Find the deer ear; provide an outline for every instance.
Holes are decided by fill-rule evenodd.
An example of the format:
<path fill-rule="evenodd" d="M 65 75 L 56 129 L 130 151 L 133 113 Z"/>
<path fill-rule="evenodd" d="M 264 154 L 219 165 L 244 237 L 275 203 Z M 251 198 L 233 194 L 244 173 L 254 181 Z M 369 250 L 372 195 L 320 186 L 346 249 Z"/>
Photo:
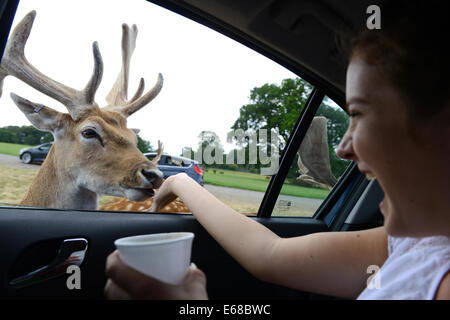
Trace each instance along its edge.
<path fill-rule="evenodd" d="M 32 124 L 35 127 L 40 130 L 53 132 L 59 125 L 62 115 L 61 113 L 52 109 L 41 104 L 34 103 L 23 98 L 11 92 L 11 98 Z"/>

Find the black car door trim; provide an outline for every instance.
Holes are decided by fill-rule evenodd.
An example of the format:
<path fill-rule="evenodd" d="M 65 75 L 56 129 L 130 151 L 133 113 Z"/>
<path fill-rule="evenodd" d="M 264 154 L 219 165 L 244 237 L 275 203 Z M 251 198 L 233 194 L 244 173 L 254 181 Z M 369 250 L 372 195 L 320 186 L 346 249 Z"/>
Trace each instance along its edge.
<path fill-rule="evenodd" d="M 0 208 L 0 243 L 11 243 L 0 247 L 2 261 L 0 265 L 0 298 L 16 299 L 20 298 L 59 299 L 98 299 L 103 297 L 103 289 L 106 281 L 104 271 L 107 255 L 115 250 L 114 240 L 123 237 L 142 234 L 188 231 L 195 233 L 195 238 L 192 250 L 192 259 L 208 276 L 208 291 L 210 298 L 215 299 L 273 298 L 279 294 L 283 297 L 287 297 L 287 289 L 279 287 L 275 293 L 274 289 L 278 288 L 253 277 L 226 252 L 197 221 L 194 216 L 186 214 L 181 215 L 134 212 L 115 212 L 101 211 L 19 208 Z M 27 273 L 52 262 L 62 241 L 68 238 L 83 238 L 89 241 L 89 248 L 86 253 L 85 260 L 81 266 L 81 290 L 68 290 L 66 284 L 67 277 L 54 278 L 34 286 L 18 289 L 9 285 L 10 280 Z M 323 221 L 299 217 L 277 217 L 269 219 L 251 217 L 249 218 L 262 224 L 281 237 L 287 238 L 328 231 L 327 227 Z"/>
<path fill-rule="evenodd" d="M 8 37 L 14 18 L 18 6 L 19 0 L 6 0 L 0 8 L 0 58 L 2 57 L 5 49 Z"/>
<path fill-rule="evenodd" d="M 270 217 L 288 172 L 295 156 L 317 111 L 325 96 L 324 92 L 322 89 L 315 87 L 312 91 L 295 125 L 292 133 L 289 138 L 285 148 L 281 155 L 279 168 L 277 174 L 271 179 L 258 211 L 258 217 L 262 218 L 266 218 Z"/>

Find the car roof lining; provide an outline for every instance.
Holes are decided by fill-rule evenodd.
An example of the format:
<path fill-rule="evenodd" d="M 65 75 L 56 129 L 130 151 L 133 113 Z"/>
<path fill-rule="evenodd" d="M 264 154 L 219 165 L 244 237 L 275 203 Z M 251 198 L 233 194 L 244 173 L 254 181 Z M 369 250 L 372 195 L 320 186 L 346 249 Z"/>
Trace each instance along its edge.
<path fill-rule="evenodd" d="M 215 18 L 224 27 L 229 26 L 263 45 L 282 56 L 288 57 L 294 64 L 296 69 L 301 71 L 299 75 L 314 84 L 325 83 L 328 88 L 343 95 L 345 91 L 346 60 L 341 48 L 345 49 L 354 33 L 365 25 L 367 16 L 366 10 L 369 5 L 376 4 L 382 5 L 383 0 L 346 0 L 346 5 L 342 7 L 342 0 L 219 0 L 212 2 L 208 0 L 171 0 L 167 1 L 152 1 L 161 4 L 172 2 L 193 8 Z M 297 70 L 292 70 L 298 74 Z M 311 75 L 313 79 L 308 79 Z"/>

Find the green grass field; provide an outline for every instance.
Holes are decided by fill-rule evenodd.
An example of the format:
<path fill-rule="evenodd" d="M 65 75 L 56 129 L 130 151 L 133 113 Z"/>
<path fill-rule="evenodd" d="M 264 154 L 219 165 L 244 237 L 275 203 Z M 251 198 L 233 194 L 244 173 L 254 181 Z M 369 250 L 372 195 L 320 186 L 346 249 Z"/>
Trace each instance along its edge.
<path fill-rule="evenodd" d="M 20 149 L 28 147 L 31 147 L 27 145 L 16 144 L 0 142 L 0 153 L 3 154 L 13 155 L 18 156 Z"/>
<path fill-rule="evenodd" d="M 11 204 L 18 204 L 23 197 L 26 193 L 32 181 L 38 172 L 39 166 L 36 166 L 35 170 L 31 169 L 13 168 L 0 165 L 0 205 Z M 115 198 L 115 197 L 103 195 L 99 200 L 99 204 L 100 206 Z"/>
<path fill-rule="evenodd" d="M 204 183 L 220 186 L 265 192 L 270 180 L 263 176 L 258 174 L 234 171 L 227 170 L 215 169 L 216 173 L 213 172 L 214 169 L 210 169 L 204 171 Z M 284 184 L 281 190 L 281 194 L 286 195 L 310 198 L 319 199 L 325 199 L 329 192 L 330 191 L 321 189 L 304 187 L 295 185 Z"/>
<path fill-rule="evenodd" d="M 37 170 L 22 169 L 0 166 L 0 203 L 18 203 L 23 197 L 26 193 L 31 182 L 37 173 Z"/>

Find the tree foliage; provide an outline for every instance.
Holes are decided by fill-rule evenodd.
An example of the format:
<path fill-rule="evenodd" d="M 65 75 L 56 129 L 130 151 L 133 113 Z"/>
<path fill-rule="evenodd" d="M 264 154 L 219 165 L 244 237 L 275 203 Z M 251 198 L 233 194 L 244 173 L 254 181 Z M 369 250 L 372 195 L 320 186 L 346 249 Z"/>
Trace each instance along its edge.
<path fill-rule="evenodd" d="M 38 130 L 32 126 L 8 126 L 0 128 L 0 142 L 14 143 L 19 144 L 32 145 L 36 145 L 48 142 L 53 141 L 53 137 L 51 133 Z"/>
<path fill-rule="evenodd" d="M 239 117 L 232 126 L 232 130 L 241 129 L 245 131 L 257 131 L 260 129 L 278 129 L 280 136 L 286 143 L 299 116 L 305 105 L 312 88 L 307 82 L 299 78 L 295 79 L 286 79 L 282 81 L 281 85 L 271 84 L 265 84 L 261 87 L 257 87 L 252 90 L 250 94 L 250 103 L 241 107 Z M 332 107 L 330 102 L 327 97 L 318 109 L 317 116 L 323 116 L 327 118 L 328 141 L 331 166 L 333 173 L 339 177 L 346 168 L 347 163 L 336 156 L 335 151 L 348 125 L 348 119 L 346 115 L 342 110 Z M 295 164 L 291 169 L 289 176 L 294 177 L 296 174 Z M 242 147 L 247 148 L 249 140 Z"/>
<path fill-rule="evenodd" d="M 8 126 L 0 128 L 0 142 L 13 143 L 17 144 L 32 145 L 37 145 L 48 142 L 53 141 L 53 135 L 49 132 L 41 131 L 32 126 Z M 142 153 L 153 151 L 153 147 L 150 142 L 143 139 L 137 134 L 138 142 L 138 148 Z"/>
<path fill-rule="evenodd" d="M 283 80 L 280 86 L 273 84 L 265 84 L 261 87 L 256 87 L 250 91 L 250 103 L 241 107 L 239 117 L 232 126 L 233 130 L 240 129 L 246 131 L 250 129 L 256 130 L 277 128 L 284 141 L 287 141 L 293 127 L 305 105 L 307 99 L 312 89 L 308 83 L 300 78 L 288 79 Z"/>
<path fill-rule="evenodd" d="M 199 141 L 198 143 L 198 147 L 197 151 L 204 151 L 209 145 L 212 149 L 223 150 L 223 147 L 219 137 L 215 132 L 211 131 L 202 131 L 198 136 Z"/>
<path fill-rule="evenodd" d="M 211 131 L 202 131 L 198 136 L 199 141 L 198 143 L 198 147 L 196 152 L 198 156 L 196 157 L 201 157 L 203 165 L 207 167 L 211 165 L 215 165 L 217 164 L 222 165 L 224 161 L 223 155 L 224 149 L 219 137 L 215 132 Z"/>
<path fill-rule="evenodd" d="M 152 146 L 150 142 L 141 138 L 138 134 L 136 134 L 137 136 L 138 142 L 137 146 L 139 150 L 143 153 L 148 153 L 146 152 L 154 151 Z"/>

